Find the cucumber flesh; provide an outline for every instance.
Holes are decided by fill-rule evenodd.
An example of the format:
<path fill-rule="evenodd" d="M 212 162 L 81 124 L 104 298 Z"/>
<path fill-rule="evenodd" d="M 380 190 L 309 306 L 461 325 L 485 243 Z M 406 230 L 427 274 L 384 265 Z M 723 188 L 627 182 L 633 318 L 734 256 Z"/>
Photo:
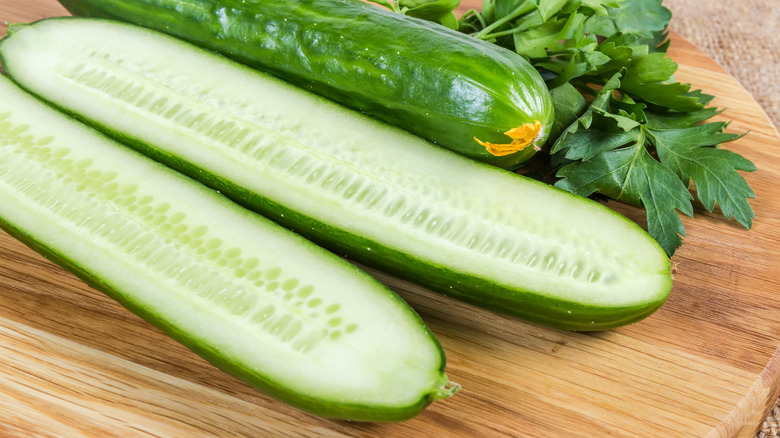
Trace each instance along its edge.
<path fill-rule="evenodd" d="M 321 416 L 381 422 L 412 417 L 434 399 L 449 395 L 442 348 L 420 319 L 397 295 L 351 264 L 270 221 L 240 207 L 199 184 L 59 114 L 0 76 L 0 225 L 10 233 L 67 268 L 173 336 L 206 359 L 285 402 Z"/>
<path fill-rule="evenodd" d="M 125 141 L 149 155 L 200 180 L 245 205 L 335 251 L 468 302 L 547 325 L 574 330 L 602 330 L 630 323 L 648 316 L 664 302 L 671 288 L 670 261 L 658 244 L 637 225 L 604 206 L 523 177 L 458 156 L 403 131 L 352 112 L 322 98 L 168 36 L 135 26 L 96 19 L 62 18 L 41 22 L 15 30 L 0 46 L 0 52 L 7 71 L 23 87 Z"/>

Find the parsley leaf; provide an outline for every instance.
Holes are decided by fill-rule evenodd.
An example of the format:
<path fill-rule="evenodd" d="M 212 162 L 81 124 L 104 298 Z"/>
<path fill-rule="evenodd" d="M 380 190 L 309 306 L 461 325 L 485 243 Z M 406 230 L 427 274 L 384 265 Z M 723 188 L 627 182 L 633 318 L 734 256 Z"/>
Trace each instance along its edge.
<path fill-rule="evenodd" d="M 401 12 L 407 15 L 431 21 L 437 22 L 450 28 L 457 29 L 458 25 L 457 19 L 453 11 L 459 6 L 461 0 L 398 0 L 398 5 L 402 8 Z"/>
<path fill-rule="evenodd" d="M 684 228 L 676 210 L 692 216 L 691 194 L 677 175 L 654 158 L 648 150 L 644 119 L 641 108 L 628 102 L 618 100 L 614 94 L 620 84 L 620 72 L 612 77 L 596 98 L 590 108 L 561 135 L 551 149 L 552 154 L 563 155 L 568 164 L 563 165 L 556 174 L 560 179 L 555 186 L 585 197 L 598 193 L 618 201 L 646 208 L 648 231 L 670 256 L 681 244 L 680 235 L 684 236 Z"/>
<path fill-rule="evenodd" d="M 638 35 L 647 39 L 655 39 L 657 35 L 665 33 L 666 29 L 671 18 L 671 12 L 663 6 L 661 1 L 628 1 L 616 6 L 610 7 L 607 14 L 615 25 L 616 31 L 622 34 L 631 34 Z"/>
<path fill-rule="evenodd" d="M 549 135 L 553 138 L 558 138 L 565 128 L 571 125 L 586 109 L 588 105 L 585 99 L 579 91 L 568 82 L 557 87 L 550 89 L 554 110 L 555 118 Z"/>
<path fill-rule="evenodd" d="M 670 255 L 682 244 L 679 235 L 684 235 L 684 227 L 675 210 L 679 210 L 692 217 L 693 212 L 690 202 L 692 197 L 673 172 L 656 161 L 643 146 L 641 140 L 625 147 L 615 148 L 600 152 L 588 160 L 570 164 L 561 168 L 557 175 L 564 178 L 555 184 L 555 186 L 582 196 L 589 196 L 596 191 L 618 201 L 645 208 L 648 222 L 648 231 Z"/>
<path fill-rule="evenodd" d="M 740 136 L 723 132 L 726 124 L 713 122 L 707 124 L 675 129 L 659 130 L 645 128 L 648 138 L 654 147 L 661 162 L 675 173 L 684 182 L 692 180 L 696 188 L 698 197 L 708 211 L 713 211 L 716 202 L 725 216 L 733 218 L 746 228 L 751 228 L 754 213 L 747 200 L 755 196 L 745 179 L 735 171 L 756 171 L 755 166 L 745 158 L 731 151 L 716 148 L 712 146 L 738 138 Z"/>
<path fill-rule="evenodd" d="M 559 165 L 557 187 L 585 197 L 597 193 L 627 204 L 644 207 L 647 215 L 648 231 L 671 256 L 682 243 L 680 237 L 686 235 L 677 211 L 693 217 L 692 195 L 689 190 L 692 181 L 704 207 L 711 212 L 718 204 L 724 215 L 749 228 L 754 214 L 747 200 L 755 195 L 745 180 L 737 171 L 752 171 L 756 169 L 751 162 L 731 151 L 717 148 L 719 144 L 737 139 L 739 135 L 724 132 L 727 123 L 719 122 L 693 124 L 707 119 L 718 112 L 711 108 L 684 114 L 677 119 L 668 112 L 656 113 L 627 96 L 619 97 L 620 79 L 623 70 L 612 77 L 598 94 L 589 108 L 561 134 L 551 148 L 554 163 Z"/>

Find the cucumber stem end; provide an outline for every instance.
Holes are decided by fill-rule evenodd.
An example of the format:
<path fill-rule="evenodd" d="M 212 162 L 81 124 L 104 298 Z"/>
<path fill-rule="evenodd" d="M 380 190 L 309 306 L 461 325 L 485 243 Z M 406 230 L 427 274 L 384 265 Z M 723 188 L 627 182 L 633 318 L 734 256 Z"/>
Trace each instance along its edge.
<path fill-rule="evenodd" d="M 461 385 L 450 381 L 445 377 L 445 382 L 443 386 L 438 387 L 436 391 L 432 397 L 435 400 L 447 399 L 455 394 L 461 389 Z"/>

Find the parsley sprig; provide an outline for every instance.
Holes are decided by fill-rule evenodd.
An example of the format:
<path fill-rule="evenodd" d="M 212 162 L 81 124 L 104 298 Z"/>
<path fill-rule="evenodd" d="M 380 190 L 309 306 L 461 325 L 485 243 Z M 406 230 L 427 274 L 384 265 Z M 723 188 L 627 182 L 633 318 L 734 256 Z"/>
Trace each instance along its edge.
<path fill-rule="evenodd" d="M 666 53 L 669 43 L 667 32 L 671 14 L 662 4 L 662 0 L 483 0 L 482 9 L 467 11 L 458 22 L 459 31 L 513 50 L 530 61 L 542 74 L 553 97 L 555 120 L 550 137 L 548 171 L 555 186 L 586 197 L 597 195 L 646 209 L 648 231 L 671 257 L 681 244 L 685 231 L 678 212 L 693 217 L 694 192 L 706 210 L 713 211 L 717 205 L 725 216 L 748 228 L 752 226 L 753 210 L 747 200 L 755 195 L 740 172 L 755 171 L 755 166 L 746 158 L 719 147 L 742 136 L 726 132 L 727 122 L 707 122 L 721 111 L 709 105 L 713 97 L 676 81 L 674 75 L 678 66 Z M 443 9 L 454 10 L 460 1 L 438 0 L 400 0 L 390 6 L 399 12 L 409 13 L 410 7 L 436 6 L 437 17 L 446 15 Z"/>
<path fill-rule="evenodd" d="M 747 200 L 755 195 L 738 171 L 754 171 L 753 164 L 738 154 L 712 146 L 738 139 L 739 135 L 725 132 L 726 122 L 698 123 L 717 114 L 717 110 L 710 108 L 684 113 L 649 107 L 619 93 L 623 71 L 612 77 L 597 95 L 590 107 L 560 134 L 550 149 L 559 178 L 555 186 L 582 196 L 588 196 L 597 193 L 631 205 L 645 207 L 648 231 L 671 256 L 681 244 L 680 235 L 686 235 L 677 211 L 693 217 L 692 196 L 688 186 L 692 180 L 702 205 L 711 212 L 717 203 L 723 213 L 749 229 L 754 213 Z"/>

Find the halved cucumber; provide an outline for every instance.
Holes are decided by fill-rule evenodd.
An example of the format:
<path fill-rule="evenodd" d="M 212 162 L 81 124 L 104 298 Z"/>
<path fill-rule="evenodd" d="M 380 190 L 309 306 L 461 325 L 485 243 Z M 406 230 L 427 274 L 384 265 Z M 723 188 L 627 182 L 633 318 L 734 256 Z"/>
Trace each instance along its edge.
<path fill-rule="evenodd" d="M 416 414 L 434 399 L 448 396 L 452 391 L 444 374 L 445 357 L 439 344 L 414 311 L 395 294 L 347 262 L 283 228 L 240 207 L 199 184 L 59 114 L 0 76 L 0 226 L 27 244 L 57 262 L 157 326 L 217 366 L 289 404 L 322 416 L 369 421 L 403 420 Z"/>
<path fill-rule="evenodd" d="M 548 325 L 573 330 L 607 329 L 640 320 L 659 308 L 671 289 L 670 261 L 657 243 L 637 225 L 599 204 L 500 169 L 481 164 L 435 146 L 405 132 L 355 113 L 324 99 L 176 39 L 141 27 L 94 19 L 65 18 L 48 20 L 15 30 L 0 46 L 0 54 L 10 75 L 27 89 L 123 140 L 147 154 L 198 179 L 251 208 L 337 252 L 407 278 L 445 294 L 485 307 Z"/>

